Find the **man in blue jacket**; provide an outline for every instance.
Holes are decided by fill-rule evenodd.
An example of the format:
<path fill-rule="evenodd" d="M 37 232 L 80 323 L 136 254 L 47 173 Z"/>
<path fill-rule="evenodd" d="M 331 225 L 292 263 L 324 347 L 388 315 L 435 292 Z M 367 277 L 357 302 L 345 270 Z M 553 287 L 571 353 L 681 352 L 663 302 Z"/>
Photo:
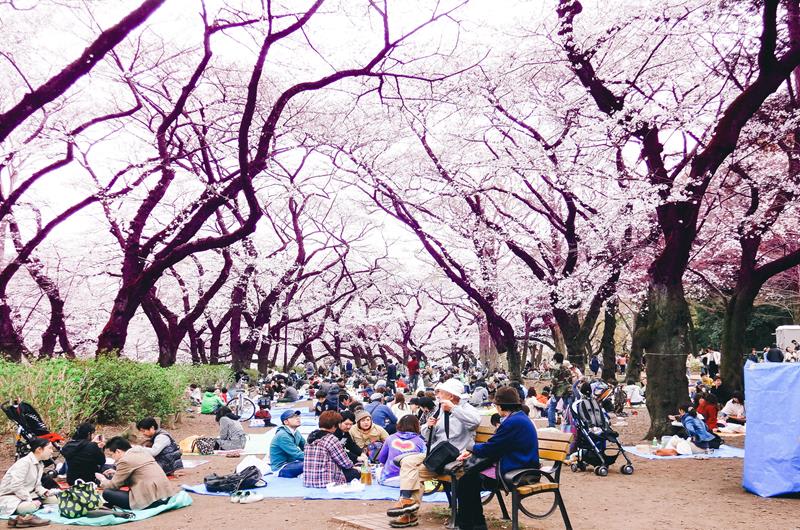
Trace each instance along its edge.
<path fill-rule="evenodd" d="M 539 468 L 538 447 L 538 438 L 534 425 L 522 408 L 518 393 L 513 387 L 505 386 L 497 390 L 494 402 L 502 419 L 495 433 L 487 442 L 475 444 L 471 452 L 466 450 L 458 457 L 461 461 L 473 454 L 479 457 L 488 458 L 499 462 L 497 471 L 498 475 L 507 473 L 516 469 Z M 479 472 L 470 472 L 458 480 L 458 511 L 456 525 L 460 530 L 483 530 L 487 528 L 480 497 L 482 476 Z"/>
<path fill-rule="evenodd" d="M 397 418 L 390 408 L 383 403 L 384 395 L 378 392 L 371 395 L 369 404 L 365 406 L 365 410 L 371 414 L 373 423 L 385 429 L 389 435 L 396 432 L 396 428 Z"/>
<path fill-rule="evenodd" d="M 302 474 L 303 470 L 305 440 L 298 431 L 301 421 L 300 411 L 294 410 L 287 410 L 282 413 L 280 417 L 282 425 L 278 427 L 270 446 L 270 466 L 273 472 L 277 472 L 279 477 L 288 478 L 294 478 Z"/>

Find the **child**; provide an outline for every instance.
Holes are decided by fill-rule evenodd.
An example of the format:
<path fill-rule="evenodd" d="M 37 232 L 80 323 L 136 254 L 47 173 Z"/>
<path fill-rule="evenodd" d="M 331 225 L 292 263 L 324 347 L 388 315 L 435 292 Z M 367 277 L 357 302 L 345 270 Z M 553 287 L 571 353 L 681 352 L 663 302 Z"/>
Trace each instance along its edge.
<path fill-rule="evenodd" d="M 715 395 L 709 392 L 710 393 L 703 394 L 699 400 L 697 408 L 697 413 L 701 414 L 708 429 L 711 432 L 717 429 L 717 425 L 719 410 L 717 398 Z"/>
<path fill-rule="evenodd" d="M 318 417 L 324 412 L 329 409 L 326 402 L 327 394 L 324 390 L 317 390 L 315 394 L 317 401 L 315 404 L 315 416 Z"/>
<path fill-rule="evenodd" d="M 399 418 L 397 425 L 397 432 L 389 436 L 379 452 L 377 460 L 384 465 L 379 481 L 382 484 L 399 482 L 399 468 L 394 462 L 395 458 L 403 454 L 424 452 L 426 448 L 425 442 L 419 433 L 420 429 L 419 421 L 415 415 L 410 414 Z"/>
<path fill-rule="evenodd" d="M 258 399 L 258 405 L 259 409 L 255 412 L 255 419 L 259 419 L 264 420 L 264 427 L 268 427 L 276 425 L 271 422 L 271 413 L 269 409 L 269 402 L 268 398 L 263 397 Z"/>

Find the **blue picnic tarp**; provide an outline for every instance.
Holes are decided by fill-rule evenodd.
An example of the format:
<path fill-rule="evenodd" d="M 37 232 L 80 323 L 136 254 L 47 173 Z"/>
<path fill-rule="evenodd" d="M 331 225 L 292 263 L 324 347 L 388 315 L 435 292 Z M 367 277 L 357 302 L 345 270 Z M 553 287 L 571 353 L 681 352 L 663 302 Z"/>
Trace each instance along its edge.
<path fill-rule="evenodd" d="M 745 441 L 745 456 L 743 478 L 743 488 L 762 497 L 767 497 L 800 492 L 800 363 L 759 363 L 747 362 L 744 368 L 745 382 L 745 397 L 747 416 L 747 433 Z"/>

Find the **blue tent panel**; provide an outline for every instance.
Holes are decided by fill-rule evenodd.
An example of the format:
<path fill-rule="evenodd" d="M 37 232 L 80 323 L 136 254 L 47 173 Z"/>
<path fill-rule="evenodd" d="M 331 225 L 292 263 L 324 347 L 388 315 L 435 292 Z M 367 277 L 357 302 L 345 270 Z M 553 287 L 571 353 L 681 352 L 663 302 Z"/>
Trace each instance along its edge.
<path fill-rule="evenodd" d="M 800 363 L 758 363 L 747 362 L 744 369 L 746 394 L 747 426 L 743 480 L 743 488 L 762 497 L 767 497 L 800 492 Z"/>

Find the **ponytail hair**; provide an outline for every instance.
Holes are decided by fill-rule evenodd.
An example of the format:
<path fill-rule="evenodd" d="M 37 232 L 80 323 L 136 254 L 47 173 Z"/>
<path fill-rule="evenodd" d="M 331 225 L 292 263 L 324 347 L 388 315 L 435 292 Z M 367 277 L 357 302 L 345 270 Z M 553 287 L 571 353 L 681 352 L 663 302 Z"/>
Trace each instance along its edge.
<path fill-rule="evenodd" d="M 685 413 L 693 417 L 697 417 L 697 412 L 695 407 L 689 403 L 685 403 L 679 406 L 679 408 L 685 411 Z"/>

